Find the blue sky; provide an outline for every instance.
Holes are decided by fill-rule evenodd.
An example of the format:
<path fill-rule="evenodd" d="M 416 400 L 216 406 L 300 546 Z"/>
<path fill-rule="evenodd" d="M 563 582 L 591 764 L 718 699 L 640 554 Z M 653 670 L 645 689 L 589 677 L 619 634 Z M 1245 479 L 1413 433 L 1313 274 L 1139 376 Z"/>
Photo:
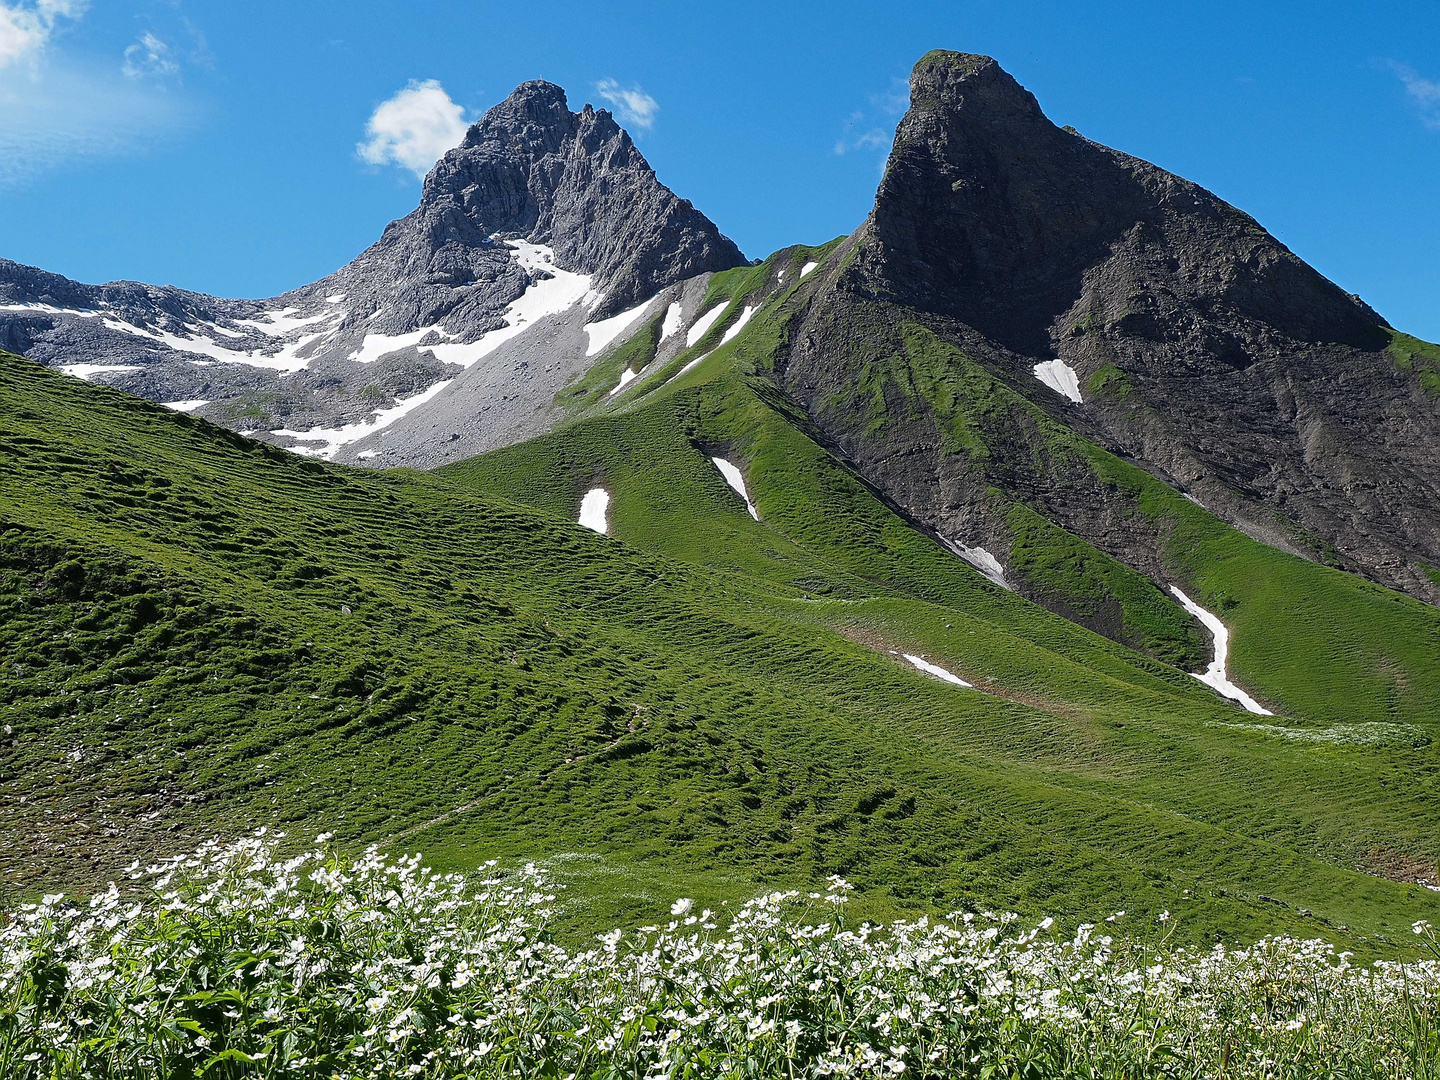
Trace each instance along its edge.
<path fill-rule="evenodd" d="M 0 0 L 0 255 L 88 281 L 131 278 L 227 295 L 268 296 L 333 271 L 378 237 L 386 222 L 413 209 L 420 187 L 412 168 L 461 121 L 473 119 L 526 78 L 545 77 L 567 88 L 572 107 L 616 99 L 636 118 L 631 131 L 663 181 L 709 214 L 750 256 L 851 231 L 869 210 L 911 63 L 932 46 L 992 54 L 1034 93 L 1052 120 L 1187 176 L 1243 208 L 1329 277 L 1365 298 L 1399 328 L 1440 340 L 1440 7 L 1431 0 L 1387 3 L 1027 3 L 1022 0 L 959 0 L 949 3 L 681 3 L 451 2 L 112 0 Z"/>

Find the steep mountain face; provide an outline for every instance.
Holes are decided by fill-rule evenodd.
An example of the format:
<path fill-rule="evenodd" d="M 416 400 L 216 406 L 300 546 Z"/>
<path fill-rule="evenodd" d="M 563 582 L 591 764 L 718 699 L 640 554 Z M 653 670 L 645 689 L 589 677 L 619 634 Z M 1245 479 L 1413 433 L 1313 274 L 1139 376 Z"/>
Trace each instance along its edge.
<path fill-rule="evenodd" d="M 44 363 L 185 409 L 290 447 L 331 456 L 381 419 L 433 401 L 453 379 L 478 365 L 502 374 L 486 382 L 502 396 L 548 405 L 557 388 L 587 365 L 587 334 L 581 332 L 685 280 L 741 264 L 744 256 L 705 216 L 661 184 L 630 138 L 603 109 L 572 113 L 559 86 L 528 81 L 484 116 L 427 176 L 418 209 L 388 227 L 379 241 L 350 264 L 323 280 L 267 301 L 234 301 L 132 283 L 87 286 L 13 263 L 0 263 L 0 343 Z M 544 366 L 554 377 L 530 386 L 528 361 L 512 361 L 508 351 L 541 323 L 570 328 Z"/>
<path fill-rule="evenodd" d="M 786 385 L 863 474 L 926 524 L 960 543 L 1023 557 L 1026 537 L 1017 506 L 1033 509 L 1160 582 L 1174 578 L 1166 539 L 1113 483 L 1056 439 L 1061 426 L 1093 438 L 1266 542 L 1440 602 L 1440 478 L 1432 464 L 1440 448 L 1435 358 L 1301 261 L 1250 218 L 1192 183 L 1051 124 L 1030 94 L 990 58 L 936 51 L 913 69 L 910 110 L 900 126 L 873 213 L 835 260 L 785 363 Z M 1074 606 L 1061 583 L 1018 566 L 1012 576 L 1059 611 Z"/>
<path fill-rule="evenodd" d="M 596 320 L 611 316 L 685 278 L 742 264 L 742 253 L 702 214 L 663 186 L 631 140 L 606 110 L 570 113 L 562 88 L 543 81 L 526 82 L 470 129 L 461 145 L 445 154 L 427 177 L 418 209 L 388 227 L 379 242 L 337 274 L 307 288 L 307 293 L 344 291 L 375 310 L 373 331 L 394 334 L 436 325 L 461 338 L 495 328 L 505 306 L 519 298 L 528 283 L 522 266 L 504 240 L 550 247 L 555 268 L 588 276 L 593 299 L 587 313 Z"/>

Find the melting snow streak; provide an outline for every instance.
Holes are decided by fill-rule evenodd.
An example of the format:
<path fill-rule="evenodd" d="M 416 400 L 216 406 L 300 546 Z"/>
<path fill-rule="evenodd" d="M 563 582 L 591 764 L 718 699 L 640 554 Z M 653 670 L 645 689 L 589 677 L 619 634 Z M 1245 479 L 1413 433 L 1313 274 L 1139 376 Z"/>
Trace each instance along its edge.
<path fill-rule="evenodd" d="M 1229 632 L 1223 622 L 1214 614 L 1202 608 L 1187 596 L 1177 587 L 1172 586 L 1171 591 L 1180 601 L 1185 610 L 1201 622 L 1214 635 L 1215 657 L 1204 673 L 1193 673 L 1195 677 L 1225 697 L 1236 701 L 1251 713 L 1268 716 L 1273 714 L 1227 678 L 1226 672 Z"/>
<path fill-rule="evenodd" d="M 331 429 L 318 427 L 303 431 L 284 429 L 275 430 L 274 435 L 287 436 L 295 440 L 297 445 L 287 448 L 298 454 L 332 459 L 342 447 L 381 430 L 438 395 L 449 385 L 451 380 L 444 380 L 411 397 L 396 399 L 396 404 L 390 408 L 375 410 L 366 420 Z"/>
<path fill-rule="evenodd" d="M 993 582 L 1008 590 L 1013 589 L 1005 578 L 1003 567 L 995 556 L 983 547 L 969 547 L 941 536 L 942 542 L 954 553 L 969 563 Z"/>
<path fill-rule="evenodd" d="M 607 516 L 610 494 L 603 488 L 597 487 L 587 491 L 582 500 L 578 523 L 584 527 L 601 534 L 608 534 L 609 525 Z"/>
<path fill-rule="evenodd" d="M 970 688 L 972 685 L 943 668 L 928 662 L 919 656 L 911 654 L 902 654 L 905 659 L 918 669 L 937 678 L 957 686 Z"/>
<path fill-rule="evenodd" d="M 594 356 L 603 350 L 640 317 L 652 301 L 648 299 L 635 307 L 609 318 L 585 325 L 584 330 L 588 337 L 586 356 Z"/>
<path fill-rule="evenodd" d="M 682 306 L 677 302 L 672 302 L 667 309 L 666 315 L 661 330 L 661 340 L 666 339 L 679 330 L 682 325 Z"/>
<path fill-rule="evenodd" d="M 758 512 L 750 498 L 742 475 L 739 469 L 726 459 L 719 457 L 712 457 L 711 459 L 729 486 L 742 498 L 751 517 L 756 521 L 760 520 Z"/>
<path fill-rule="evenodd" d="M 728 305 L 728 301 L 722 301 L 700 316 L 687 332 L 686 339 L 686 348 L 693 347 L 706 333 L 720 316 Z"/>
<path fill-rule="evenodd" d="M 625 388 L 625 386 L 638 377 L 638 373 L 627 367 L 621 374 L 617 385 L 609 391 L 609 396 L 613 396 Z"/>

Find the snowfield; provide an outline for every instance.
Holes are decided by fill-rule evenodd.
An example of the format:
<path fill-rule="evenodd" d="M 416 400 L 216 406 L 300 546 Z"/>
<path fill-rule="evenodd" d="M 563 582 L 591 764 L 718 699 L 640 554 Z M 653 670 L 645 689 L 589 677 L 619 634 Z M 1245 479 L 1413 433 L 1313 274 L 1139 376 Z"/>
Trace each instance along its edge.
<path fill-rule="evenodd" d="M 237 325 L 249 326 L 270 336 L 284 336 L 297 329 L 325 320 L 333 320 L 341 318 L 346 313 L 338 311 L 330 311 L 308 316 L 296 317 L 295 312 L 299 310 L 291 306 L 280 310 L 262 313 L 264 319 L 236 320 Z M 223 333 L 231 333 L 218 326 L 210 327 Z"/>
<path fill-rule="evenodd" d="M 1033 369 L 1035 377 L 1047 386 L 1076 403 L 1083 403 L 1077 372 L 1062 360 L 1057 359 L 1036 364 Z"/>
<path fill-rule="evenodd" d="M 553 248 L 521 241 L 506 241 L 523 267 L 532 273 L 549 275 L 534 279 L 522 295 L 508 305 L 503 314 L 506 324 L 469 343 L 440 342 L 421 346 L 442 362 L 469 367 L 543 318 L 560 313 L 591 296 L 591 276 L 569 272 L 555 266 Z M 453 337 L 439 323 L 397 335 L 366 334 L 360 348 L 350 354 L 349 359 L 363 363 L 373 362 L 390 353 L 419 343 L 431 334 L 446 338 Z"/>
<path fill-rule="evenodd" d="M 332 459 L 342 447 L 383 429 L 415 409 L 430 401 L 450 385 L 451 380 L 444 380 L 415 395 L 397 400 L 393 407 L 376 411 L 364 421 L 332 429 L 314 428 L 304 431 L 278 429 L 272 434 L 294 438 L 299 444 L 319 442 L 319 446 L 296 445 L 288 448 L 300 455 Z"/>
<path fill-rule="evenodd" d="M 661 328 L 661 341 L 667 339 L 681 328 L 683 320 L 682 307 L 679 302 L 672 302 L 667 309 L 666 315 Z"/>
<path fill-rule="evenodd" d="M 243 337 L 241 333 L 203 320 L 184 324 L 180 328 L 192 333 L 188 337 L 169 331 L 137 326 L 119 319 L 107 312 L 90 309 L 65 309 L 45 303 L 0 305 L 0 311 L 33 312 L 68 315 L 90 319 L 98 318 L 106 328 L 150 342 L 164 345 L 176 351 L 208 357 L 209 361 L 190 361 L 198 366 L 211 362 L 232 363 L 271 370 L 286 374 L 302 370 L 310 364 L 310 358 L 296 355 L 305 347 L 327 335 L 327 330 L 305 336 L 268 355 L 260 351 L 232 349 L 205 335 L 205 331 L 229 338 Z M 343 312 L 329 312 L 299 319 L 292 318 L 295 307 L 268 313 L 265 320 L 240 320 L 238 324 L 248 326 L 268 336 L 282 336 L 315 321 L 343 318 Z M 93 372 L 107 369 L 104 365 L 74 364 L 60 367 L 65 373 Z"/>
<path fill-rule="evenodd" d="M 736 466 L 726 459 L 717 456 L 710 458 L 726 482 L 742 499 L 751 517 L 756 521 L 760 520 L 758 511 L 751 500 L 742 474 Z"/>
<path fill-rule="evenodd" d="M 747 305 L 743 310 L 739 318 L 725 330 L 720 343 L 713 349 L 685 364 L 671 379 L 678 378 L 699 365 L 721 347 L 736 337 L 748 322 L 756 309 Z"/>
<path fill-rule="evenodd" d="M 690 327 L 686 335 L 686 348 L 692 347 L 706 334 L 728 305 L 729 301 L 721 301 L 699 317 Z"/>
<path fill-rule="evenodd" d="M 632 369 L 627 368 L 621 372 L 617 385 L 609 391 L 609 397 L 619 393 L 630 383 L 638 377 L 638 373 Z"/>
<path fill-rule="evenodd" d="M 93 381 L 93 376 L 106 373 L 122 373 L 142 370 L 140 366 L 132 365 L 113 365 L 90 363 L 79 363 L 62 366 L 60 369 L 63 373 L 89 381 Z"/>
<path fill-rule="evenodd" d="M 609 532 L 608 511 L 610 496 L 607 490 L 601 487 L 589 489 L 582 499 L 578 523 L 582 526 L 605 536 Z"/>
<path fill-rule="evenodd" d="M 1224 623 L 1215 615 L 1199 606 L 1177 587 L 1171 585 L 1171 592 L 1178 598 L 1185 610 L 1202 623 L 1213 634 L 1215 650 L 1214 658 L 1204 673 L 1194 673 L 1194 677 L 1214 689 L 1223 696 L 1239 703 L 1249 712 L 1260 715 L 1270 716 L 1274 714 L 1262 706 L 1251 696 L 1228 679 L 1226 669 L 1228 654 L 1229 632 Z"/>

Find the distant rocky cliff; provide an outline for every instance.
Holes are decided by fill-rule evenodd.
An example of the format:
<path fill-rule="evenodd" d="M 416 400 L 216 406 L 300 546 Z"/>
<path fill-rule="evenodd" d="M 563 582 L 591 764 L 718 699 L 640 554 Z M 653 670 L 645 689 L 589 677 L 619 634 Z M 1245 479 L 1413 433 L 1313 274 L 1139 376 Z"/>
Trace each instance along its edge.
<path fill-rule="evenodd" d="M 524 83 L 483 117 L 430 171 L 417 210 L 388 226 L 379 241 L 334 275 L 267 301 L 229 300 L 129 282 L 90 287 L 19 264 L 0 262 L 0 344 L 39 360 L 287 445 L 331 447 L 355 427 L 482 362 L 499 362 L 498 345 L 539 321 L 573 307 L 580 322 L 603 320 L 684 280 L 744 263 L 740 250 L 695 208 L 664 186 L 629 137 L 605 110 L 570 111 L 562 88 L 538 81 Z"/>

